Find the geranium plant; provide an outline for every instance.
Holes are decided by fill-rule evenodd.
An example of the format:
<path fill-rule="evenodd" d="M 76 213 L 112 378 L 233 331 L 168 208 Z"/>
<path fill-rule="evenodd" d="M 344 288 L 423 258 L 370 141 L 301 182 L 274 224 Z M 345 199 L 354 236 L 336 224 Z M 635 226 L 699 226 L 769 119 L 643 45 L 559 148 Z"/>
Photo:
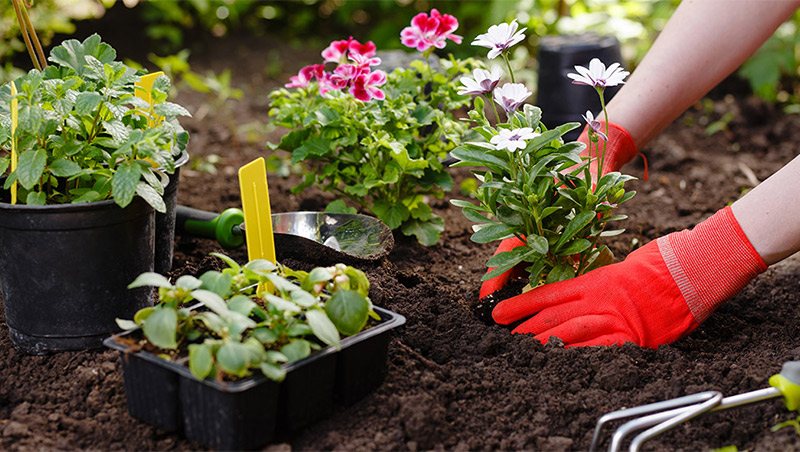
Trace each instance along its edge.
<path fill-rule="evenodd" d="M 304 358 L 322 345 L 339 346 L 340 335 L 354 335 L 364 328 L 370 316 L 379 320 L 368 297 L 369 283 L 364 273 L 357 269 L 341 264 L 330 267 L 318 267 L 309 272 L 295 271 L 265 260 L 254 260 L 242 266 L 225 255 L 213 253 L 229 266 L 221 271 L 211 270 L 197 278 L 188 274 L 180 277 L 173 283 L 158 273 L 143 273 L 128 288 L 153 286 L 158 288 L 158 304 L 137 311 L 133 320 L 117 320 L 120 327 L 126 330 L 140 329 L 149 346 L 162 351 L 161 356 L 170 360 L 182 350 L 188 354 L 188 365 L 193 375 L 200 379 L 212 376 L 219 378 L 238 378 L 250 375 L 255 370 L 274 380 L 281 381 L 286 374 L 280 364 Z"/>
<path fill-rule="evenodd" d="M 5 153 L 0 159 L 0 171 L 5 172 L 12 168 L 4 182 L 3 190 L 17 189 L 19 203 L 33 205 L 78 203 L 112 199 L 121 207 L 126 207 L 137 194 L 160 212 L 165 212 L 162 180 L 153 167 L 158 167 L 171 174 L 175 169 L 175 159 L 186 147 L 188 136 L 175 118 L 190 115 L 182 106 L 166 101 L 171 81 L 163 75 L 155 80 L 151 92 L 152 103 L 145 101 L 136 94 L 140 73 L 116 60 L 116 52 L 97 35 L 92 35 L 82 42 L 71 39 L 52 49 L 49 59 L 52 64 L 41 69 L 34 69 L 24 76 L 0 88 L 0 147 Z M 12 135 L 12 108 L 19 116 Z M 11 152 L 13 146 L 19 158 L 13 166 Z"/>
<path fill-rule="evenodd" d="M 299 191 L 315 183 L 341 197 L 330 208 L 342 210 L 345 200 L 378 217 L 391 228 L 416 237 L 424 246 L 436 243 L 444 226 L 444 219 L 433 213 L 428 204 L 429 197 L 442 198 L 444 193 L 452 188 L 452 179 L 441 162 L 467 130 L 466 125 L 455 118 L 454 112 L 469 104 L 469 97 L 458 93 L 458 77 L 469 71 L 476 62 L 472 60 L 439 59 L 437 65 L 430 61 L 434 50 L 444 48 L 447 39 L 459 44 L 462 38 L 453 33 L 459 25 L 455 17 L 433 10 L 429 14 L 421 13 L 413 18 L 411 25 L 401 32 L 401 43 L 420 52 L 423 58 L 412 62 L 408 68 L 399 68 L 388 74 L 374 67 L 381 64 L 373 42 L 362 43 L 352 38 L 332 42 L 322 53 L 324 63 L 304 67 L 286 86 L 271 93 L 272 105 L 270 113 L 276 124 L 291 129 L 273 148 L 292 152 L 292 162 L 314 162 L 313 169 L 294 191 Z"/>
<path fill-rule="evenodd" d="M 548 130 L 542 122 L 542 110 L 525 102 L 531 94 L 523 84 L 515 83 L 507 53 L 512 46 L 525 38 L 515 19 L 510 23 L 495 25 L 474 40 L 473 45 L 490 48 L 488 59 L 503 57 L 512 83 L 499 84 L 503 71 L 497 66 L 490 71 L 475 70 L 473 76 L 462 78 L 462 92 L 476 96 L 468 119 L 484 141 L 464 143 L 451 153 L 461 161 L 454 166 L 478 166 L 484 168 L 472 171 L 481 184 L 475 193 L 478 204 L 460 200 L 451 200 L 454 205 L 462 207 L 465 216 L 476 223 L 471 240 L 481 244 L 516 236 L 524 245 L 492 256 L 485 265 L 496 269 L 484 275 L 483 280 L 491 279 L 522 263 L 526 263 L 531 287 L 572 278 L 613 261 L 613 256 L 608 247 L 599 243 L 601 237 L 619 234 L 622 230 L 605 230 L 609 222 L 624 219 L 625 215 L 614 215 L 613 211 L 636 193 L 625 190 L 624 183 L 634 178 L 614 171 L 603 175 L 607 133 L 588 111 L 584 117 L 589 125 L 590 146 L 588 158 L 580 156 L 587 146 L 579 142 L 565 142 L 562 136 L 580 124 L 568 123 Z M 628 73 L 615 63 L 607 67 L 595 58 L 588 68 L 576 67 L 578 74 L 569 74 L 575 83 L 594 87 L 600 96 L 606 123 L 608 119 L 603 96 L 604 87 L 621 84 Z M 487 100 L 496 121 L 490 121 L 483 112 Z"/>

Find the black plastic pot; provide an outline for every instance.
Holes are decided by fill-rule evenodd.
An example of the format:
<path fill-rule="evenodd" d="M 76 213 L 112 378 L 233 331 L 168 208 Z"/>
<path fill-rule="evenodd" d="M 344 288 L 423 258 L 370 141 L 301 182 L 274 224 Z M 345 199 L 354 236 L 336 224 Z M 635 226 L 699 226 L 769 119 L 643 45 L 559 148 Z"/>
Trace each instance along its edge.
<path fill-rule="evenodd" d="M 166 274 L 171 270 L 174 247 L 175 230 L 177 198 L 179 184 L 180 168 L 189 161 L 189 153 L 184 150 L 180 157 L 176 160 L 174 173 L 168 176 L 169 181 L 164 190 L 163 199 L 166 205 L 166 213 L 155 212 L 155 252 L 154 271 L 161 274 Z"/>
<path fill-rule="evenodd" d="M 104 340 L 107 347 L 120 351 L 129 413 L 136 418 L 169 431 L 180 431 L 188 438 L 215 449 L 228 450 L 254 449 L 266 444 L 277 435 L 297 430 L 330 414 L 335 402 L 352 403 L 379 387 L 385 376 L 390 331 L 406 322 L 403 316 L 381 308 L 374 307 L 382 319 L 380 324 L 342 340 L 340 350 L 327 347 L 302 360 L 284 365 L 286 379 L 279 384 L 260 375 L 234 383 L 223 383 L 210 379 L 200 381 L 193 377 L 185 363 L 168 362 L 148 352 L 132 352 L 121 337 L 113 336 Z"/>
<path fill-rule="evenodd" d="M 117 330 L 115 318 L 130 318 L 141 308 L 152 305 L 152 292 L 148 287 L 129 291 L 126 286 L 143 272 L 152 271 L 154 251 L 153 237 L 154 223 L 153 209 L 138 196 L 128 207 L 121 209 L 111 200 L 91 203 L 44 206 L 0 204 L 0 279 L 7 323 L 14 346 L 26 353 L 37 354 L 102 346 L 102 339 Z"/>
<path fill-rule="evenodd" d="M 594 89 L 573 85 L 571 79 L 567 77 L 567 73 L 575 73 L 574 66 L 578 65 L 587 67 L 593 58 L 598 58 L 607 66 L 615 62 L 622 63 L 619 41 L 613 36 L 601 36 L 591 33 L 577 35 L 543 36 L 540 41 L 538 61 L 539 65 L 539 75 L 536 105 L 543 110 L 542 122 L 550 128 L 569 122 L 583 122 L 582 116 L 588 110 L 597 115 L 601 109 L 599 97 Z M 605 89 L 604 95 L 606 104 L 620 88 L 618 87 L 609 87 Z M 576 140 L 583 128 L 582 126 L 565 135 L 566 140 Z"/>

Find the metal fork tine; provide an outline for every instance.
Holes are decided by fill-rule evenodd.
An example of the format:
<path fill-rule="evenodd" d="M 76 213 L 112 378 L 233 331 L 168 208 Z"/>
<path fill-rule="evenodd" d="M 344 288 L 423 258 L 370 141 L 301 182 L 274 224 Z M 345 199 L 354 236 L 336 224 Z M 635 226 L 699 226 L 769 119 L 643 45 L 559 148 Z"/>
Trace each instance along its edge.
<path fill-rule="evenodd" d="M 657 420 L 645 426 L 653 425 L 664 420 L 664 410 L 668 410 L 704 402 L 714 397 L 717 391 L 707 391 L 699 393 L 644 405 L 615 411 L 603 415 L 597 422 L 590 448 L 590 452 L 594 452 L 599 444 L 600 434 L 604 425 L 609 422 L 629 417 L 645 415 L 649 413 L 662 412 L 657 414 L 662 415 Z"/>
<path fill-rule="evenodd" d="M 641 433 L 634 438 L 629 447 L 629 452 L 638 452 L 641 445 L 645 441 L 674 427 L 718 406 L 723 398 L 723 394 L 717 391 L 715 396 L 705 402 L 680 409 L 680 413 Z M 621 445 L 622 438 L 619 439 Z"/>

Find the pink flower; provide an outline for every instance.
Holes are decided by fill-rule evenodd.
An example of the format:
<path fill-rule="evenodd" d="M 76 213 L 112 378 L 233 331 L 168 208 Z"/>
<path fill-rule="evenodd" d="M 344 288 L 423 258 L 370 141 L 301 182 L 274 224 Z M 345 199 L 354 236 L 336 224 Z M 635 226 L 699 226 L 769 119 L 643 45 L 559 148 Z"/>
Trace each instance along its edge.
<path fill-rule="evenodd" d="M 587 110 L 585 115 L 582 115 L 584 119 L 587 123 L 594 133 L 598 134 L 600 139 L 604 141 L 608 141 L 608 138 L 602 130 L 602 125 L 599 121 L 595 119 L 591 111 Z"/>
<path fill-rule="evenodd" d="M 345 53 L 348 51 L 353 40 L 351 36 L 349 39 L 345 40 L 333 41 L 327 48 L 323 50 L 321 54 L 325 62 L 341 62 L 344 58 Z"/>
<path fill-rule="evenodd" d="M 424 51 L 433 46 L 440 49 L 445 47 L 446 43 L 446 39 L 450 39 L 459 45 L 463 39 L 461 36 L 452 34 L 458 27 L 458 21 L 454 16 L 447 14 L 440 14 L 437 9 L 432 9 L 429 15 L 425 13 L 419 13 L 411 20 L 411 26 L 404 28 L 401 32 L 401 41 L 406 47 L 415 48 L 419 51 Z"/>
<path fill-rule="evenodd" d="M 354 54 L 358 54 L 367 57 L 373 57 L 376 53 L 376 46 L 373 41 L 369 41 L 363 44 L 360 43 L 356 40 L 351 38 L 348 48 L 351 56 Z"/>
<path fill-rule="evenodd" d="M 374 98 L 382 101 L 385 97 L 385 93 L 377 87 L 383 85 L 386 81 L 386 73 L 380 70 L 375 71 L 367 74 L 363 73 L 359 75 L 354 79 L 349 92 L 357 99 L 366 102 Z"/>
<path fill-rule="evenodd" d="M 367 69 L 371 66 L 379 65 L 381 63 L 381 59 L 377 57 L 370 57 L 364 54 L 359 53 L 355 53 L 351 51 L 348 56 L 351 61 L 355 62 L 357 67 Z"/>
<path fill-rule="evenodd" d="M 284 85 L 285 87 L 289 88 L 298 87 L 303 88 L 307 87 L 314 77 L 321 79 L 324 68 L 320 63 L 319 65 L 309 65 L 301 68 L 297 76 L 290 77 L 290 82 Z"/>

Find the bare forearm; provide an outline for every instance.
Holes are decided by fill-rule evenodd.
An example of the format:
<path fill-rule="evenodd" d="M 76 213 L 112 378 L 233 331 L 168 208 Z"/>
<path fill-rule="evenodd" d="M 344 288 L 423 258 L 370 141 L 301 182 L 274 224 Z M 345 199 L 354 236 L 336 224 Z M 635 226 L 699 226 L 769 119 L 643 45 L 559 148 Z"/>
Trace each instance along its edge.
<path fill-rule="evenodd" d="M 787 20 L 800 4 L 799 0 L 683 0 L 643 60 L 608 106 L 609 118 L 626 129 L 631 135 L 637 148 L 641 149 L 690 106 L 736 69 L 769 38 L 780 24 Z"/>
<path fill-rule="evenodd" d="M 798 156 L 785 166 L 732 205 L 733 213 L 748 239 L 768 266 L 800 251 L 800 189 L 800 156 Z"/>

